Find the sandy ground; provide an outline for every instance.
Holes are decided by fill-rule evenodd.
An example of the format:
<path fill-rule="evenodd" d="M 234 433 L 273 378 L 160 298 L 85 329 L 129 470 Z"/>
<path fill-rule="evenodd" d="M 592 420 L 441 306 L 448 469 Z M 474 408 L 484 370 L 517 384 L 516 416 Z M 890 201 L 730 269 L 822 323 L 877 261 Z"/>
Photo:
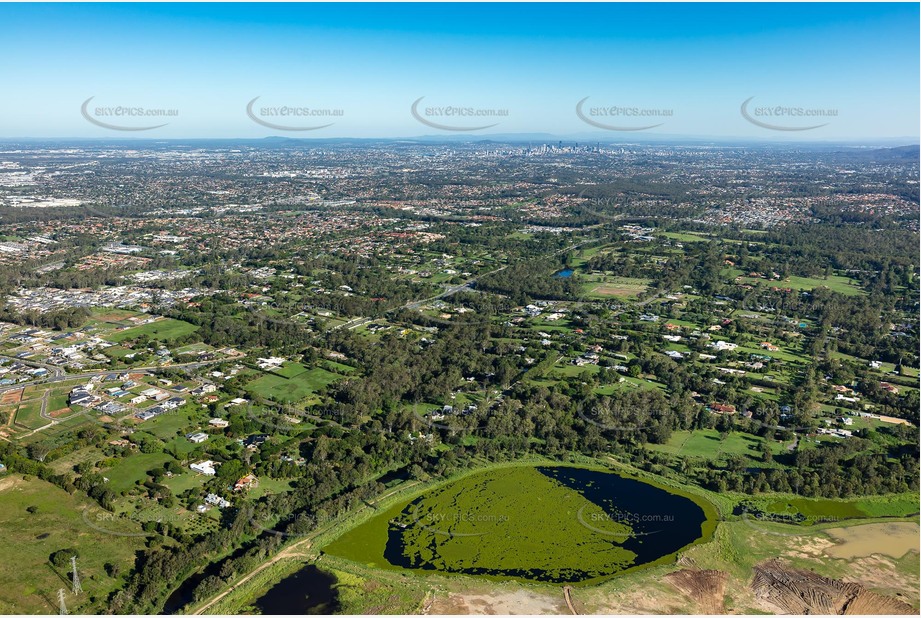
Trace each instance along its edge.
<path fill-rule="evenodd" d="M 5 477 L 0 477 L 0 492 L 13 488 L 21 482 L 21 479 L 13 476 L 7 476 Z"/>
<path fill-rule="evenodd" d="M 848 528 L 826 529 L 826 533 L 839 543 L 824 550 L 831 557 L 849 559 L 869 556 L 875 554 L 881 554 L 896 558 L 900 558 L 912 550 L 918 551 L 921 540 L 921 529 L 918 524 L 910 522 L 885 523 L 871 524 Z"/>
<path fill-rule="evenodd" d="M 0 395 L 0 405 L 9 405 L 14 404 L 19 402 L 24 389 L 17 389 L 19 390 L 8 391 Z"/>
<path fill-rule="evenodd" d="M 428 610 L 429 614 L 496 615 L 507 614 L 515 615 L 530 614 L 569 614 L 561 590 L 558 597 L 553 597 L 526 590 L 521 590 L 512 592 L 478 593 L 469 592 L 461 593 L 436 594 L 435 598 Z M 577 596 L 578 592 L 574 590 L 573 597 Z"/>

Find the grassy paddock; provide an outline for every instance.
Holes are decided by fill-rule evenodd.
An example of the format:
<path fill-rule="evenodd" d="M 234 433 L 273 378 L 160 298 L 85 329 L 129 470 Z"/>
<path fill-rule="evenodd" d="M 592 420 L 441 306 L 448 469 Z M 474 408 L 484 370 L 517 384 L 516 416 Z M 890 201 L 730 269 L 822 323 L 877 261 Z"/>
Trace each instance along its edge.
<path fill-rule="evenodd" d="M 109 593 L 122 585 L 134 562 L 134 553 L 144 547 L 144 538 L 106 533 L 106 528 L 135 534 L 140 530 L 136 522 L 109 522 L 95 503 L 80 494 L 71 495 L 56 486 L 36 478 L 26 480 L 21 474 L 0 475 L 0 562 L 0 575 L 4 583 L 0 591 L 0 613 L 58 613 L 57 592 L 58 588 L 68 589 L 68 569 L 56 569 L 49 561 L 50 554 L 61 549 L 74 548 L 79 554 L 78 562 L 84 594 L 77 597 L 67 594 L 68 609 L 73 613 L 101 613 L 105 608 L 105 599 Z M 118 578 L 109 577 L 104 568 L 105 563 L 118 564 L 121 572 Z M 103 522 L 94 528 L 82 517 L 85 508 L 90 523 Z M 36 507 L 34 514 L 27 511 L 28 507 Z"/>
<path fill-rule="evenodd" d="M 169 318 L 164 318 L 151 323 L 118 331 L 106 337 L 109 341 L 116 343 L 146 335 L 150 338 L 163 341 L 171 341 L 189 334 L 198 329 L 198 327 L 190 323 Z"/>
<path fill-rule="evenodd" d="M 278 401 L 287 402 L 299 401 L 318 392 L 326 386 L 342 377 L 336 374 L 320 368 L 306 369 L 299 365 L 293 364 L 279 371 L 264 375 L 252 381 L 246 385 L 246 389 L 261 397 Z M 283 372 L 290 375 L 278 375 Z M 297 367 L 304 370 L 298 372 Z"/>

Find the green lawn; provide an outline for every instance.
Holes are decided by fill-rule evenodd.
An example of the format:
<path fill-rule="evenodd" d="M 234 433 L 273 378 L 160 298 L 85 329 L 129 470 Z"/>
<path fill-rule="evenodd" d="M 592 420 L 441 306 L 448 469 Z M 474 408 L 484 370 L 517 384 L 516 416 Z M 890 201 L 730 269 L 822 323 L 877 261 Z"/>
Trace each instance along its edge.
<path fill-rule="evenodd" d="M 177 409 L 143 422 L 139 428 L 152 434 L 161 439 L 167 440 L 178 435 L 184 435 L 192 431 L 194 422 L 192 418 L 192 413 L 183 410 L 183 408 Z"/>
<path fill-rule="evenodd" d="M 50 412 L 56 411 L 68 407 L 68 400 L 69 398 L 67 392 L 50 395 L 48 400 L 47 409 Z"/>
<path fill-rule="evenodd" d="M 127 355 L 134 351 L 125 347 L 116 345 L 107 348 L 102 352 L 108 356 L 115 359 L 123 359 Z"/>
<path fill-rule="evenodd" d="M 302 364 L 295 362 L 286 362 L 282 367 L 275 369 L 272 373 L 288 378 L 293 378 L 307 371 L 307 368 Z"/>
<path fill-rule="evenodd" d="M 707 430 L 681 431 L 675 431 L 665 445 L 653 444 L 646 445 L 651 449 L 676 455 L 709 459 L 717 459 L 729 455 L 743 455 L 760 459 L 762 439 L 747 434 L 734 432 L 728 434 L 725 440 L 720 440 L 719 432 L 712 429 Z M 783 445 L 777 442 L 769 441 L 772 451 L 778 453 L 783 451 Z"/>
<path fill-rule="evenodd" d="M 776 351 L 770 351 L 754 345 L 741 345 L 735 350 L 739 353 L 756 354 L 794 363 L 798 363 L 803 364 L 809 362 L 808 357 L 796 353 L 790 348 L 785 346 Z"/>
<path fill-rule="evenodd" d="M 246 493 L 248 499 L 254 500 L 264 495 L 282 493 L 292 490 L 291 479 L 275 479 L 263 477 L 259 479 L 259 485 Z"/>
<path fill-rule="evenodd" d="M 144 481 L 147 477 L 147 471 L 151 469 L 162 465 L 172 458 L 166 453 L 134 453 L 103 473 L 109 480 L 108 487 L 117 493 L 130 489 L 139 481 Z"/>
<path fill-rule="evenodd" d="M 151 323 L 116 332 L 106 338 L 116 343 L 146 335 L 152 339 L 164 341 L 170 341 L 189 334 L 195 331 L 198 327 L 186 322 L 169 318 L 164 318 Z"/>
<path fill-rule="evenodd" d="M 174 477 L 164 479 L 163 484 L 169 488 L 175 495 L 179 495 L 188 490 L 200 488 L 208 478 L 198 474 L 188 472 L 172 476 Z"/>
<path fill-rule="evenodd" d="M 681 242 L 706 242 L 713 239 L 702 233 L 682 232 L 664 232 L 659 235 Z"/>
<path fill-rule="evenodd" d="M 341 376 L 320 368 L 313 368 L 299 373 L 289 378 L 283 376 L 276 373 L 266 374 L 246 385 L 246 389 L 255 394 L 262 397 L 279 401 L 288 402 L 299 401 L 319 391 L 329 384 L 341 378 Z"/>
<path fill-rule="evenodd" d="M 41 408 L 41 404 L 39 400 L 19 405 L 14 422 L 30 429 L 34 429 L 49 424 L 51 421 L 40 416 Z"/>
<path fill-rule="evenodd" d="M 776 287 L 810 291 L 819 287 L 826 287 L 835 292 L 851 296 L 866 295 L 865 291 L 859 287 L 853 279 L 838 275 L 832 275 L 827 279 L 821 278 L 790 276 L 788 280 L 769 280 L 746 277 L 742 277 L 739 281 L 754 284 L 759 284 Z"/>

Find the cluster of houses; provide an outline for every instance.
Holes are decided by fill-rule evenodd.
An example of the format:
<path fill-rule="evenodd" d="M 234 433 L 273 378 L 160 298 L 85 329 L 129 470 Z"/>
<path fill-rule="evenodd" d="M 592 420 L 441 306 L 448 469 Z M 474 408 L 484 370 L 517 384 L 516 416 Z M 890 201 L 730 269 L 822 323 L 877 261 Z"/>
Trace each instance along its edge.
<path fill-rule="evenodd" d="M 206 513 L 210 507 L 216 507 L 220 509 L 224 509 L 231 506 L 231 502 L 220 496 L 212 492 L 207 494 L 204 500 L 204 504 L 199 505 L 195 510 L 199 513 Z M 236 481 L 232 487 L 232 492 L 241 492 L 250 490 L 258 485 L 258 480 L 256 476 L 252 474 L 247 474 Z M 209 460 L 192 464 L 190 467 L 193 471 L 198 472 L 207 476 L 213 476 L 217 473 L 215 466 L 220 465 L 215 462 Z"/>
<path fill-rule="evenodd" d="M 161 402 L 159 404 L 146 409 L 137 413 L 135 417 L 142 421 L 148 420 L 157 416 L 178 408 L 187 403 L 184 398 L 177 396 L 171 396 L 165 392 L 166 398 L 158 395 L 159 399 L 154 399 Z M 159 390 L 157 389 L 147 389 L 150 390 Z M 158 392 L 163 393 L 163 391 Z"/>
<path fill-rule="evenodd" d="M 110 397 L 116 399 L 130 394 L 129 389 L 136 387 L 138 382 L 131 380 L 128 374 L 113 374 L 102 377 L 94 377 L 87 384 L 75 387 L 69 394 L 69 404 L 87 407 L 95 407 L 101 411 L 110 414 L 118 413 L 124 410 L 125 406 L 117 402 L 112 401 L 102 404 L 102 397 L 96 394 L 96 387 L 99 381 L 110 382 L 123 381 L 120 385 L 107 388 L 103 391 Z M 138 403 L 133 399 L 131 403 Z"/>
<path fill-rule="evenodd" d="M 537 317 L 542 315 L 544 311 L 550 309 L 555 303 L 551 301 L 542 300 L 525 306 L 523 310 L 527 317 Z M 567 310 L 564 308 L 560 308 L 544 316 L 544 319 L 550 321 L 555 321 L 562 318 Z"/>
<path fill-rule="evenodd" d="M 79 331 L 59 333 L 55 335 L 49 332 L 33 328 L 8 336 L 7 341 L 29 348 L 16 353 L 16 357 L 20 359 L 27 359 L 39 355 L 46 364 L 66 367 L 79 370 L 90 364 L 108 360 L 97 351 L 114 345 L 97 336 L 91 336 L 83 340 L 85 333 Z M 48 373 L 46 369 L 33 377 L 40 377 Z M 67 345 L 55 345 L 63 341 L 68 341 Z"/>
<path fill-rule="evenodd" d="M 830 435 L 834 437 L 845 438 L 849 438 L 853 436 L 853 432 L 849 430 L 838 428 L 818 428 L 817 431 L 818 434 L 826 435 Z"/>
<path fill-rule="evenodd" d="M 478 411 L 478 406 L 474 404 L 469 404 L 462 408 L 449 405 L 445 405 L 440 408 L 436 408 L 428 413 L 428 417 L 433 421 L 440 421 L 450 416 L 461 415 L 468 415 Z"/>
<path fill-rule="evenodd" d="M 655 228 L 652 228 L 635 225 L 626 225 L 619 227 L 627 237 L 635 241 L 640 241 L 647 242 L 655 239 L 652 235 L 655 231 Z"/>
<path fill-rule="evenodd" d="M 0 358 L 0 386 L 4 386 L 16 384 L 20 382 L 42 378 L 50 372 L 42 367 L 34 368 L 28 366 L 21 362 L 6 358 Z"/>
<path fill-rule="evenodd" d="M 87 384 L 75 387 L 69 394 L 68 402 L 70 406 L 76 405 L 86 407 L 91 407 L 102 401 L 101 397 L 93 393 L 96 385 L 91 382 Z"/>

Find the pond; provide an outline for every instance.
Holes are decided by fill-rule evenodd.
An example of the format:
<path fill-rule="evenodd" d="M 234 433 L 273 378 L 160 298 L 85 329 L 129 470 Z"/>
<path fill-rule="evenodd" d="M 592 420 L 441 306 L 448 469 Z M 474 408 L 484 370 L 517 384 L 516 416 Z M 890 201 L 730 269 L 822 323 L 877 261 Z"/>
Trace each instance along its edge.
<path fill-rule="evenodd" d="M 554 277 L 561 278 L 568 278 L 572 276 L 574 272 L 574 270 L 570 268 L 566 268 L 554 274 Z"/>
<path fill-rule="evenodd" d="M 325 572 L 312 565 L 307 565 L 296 573 L 280 581 L 252 604 L 264 615 L 311 615 L 336 613 L 340 608 L 336 586 L 337 580 L 333 575 Z"/>
<path fill-rule="evenodd" d="M 716 511 L 712 505 L 696 496 L 603 470 L 561 465 L 543 466 L 508 466 L 474 473 L 436 487 L 415 498 L 400 502 L 346 533 L 322 549 L 326 553 L 389 570 L 433 571 L 479 576 L 491 579 L 509 579 L 558 583 L 594 583 L 631 570 L 675 559 L 678 550 L 710 538 L 715 527 Z"/>

